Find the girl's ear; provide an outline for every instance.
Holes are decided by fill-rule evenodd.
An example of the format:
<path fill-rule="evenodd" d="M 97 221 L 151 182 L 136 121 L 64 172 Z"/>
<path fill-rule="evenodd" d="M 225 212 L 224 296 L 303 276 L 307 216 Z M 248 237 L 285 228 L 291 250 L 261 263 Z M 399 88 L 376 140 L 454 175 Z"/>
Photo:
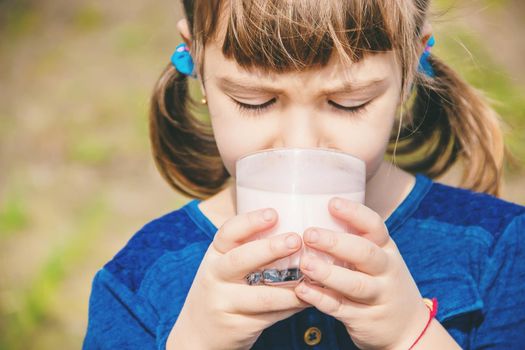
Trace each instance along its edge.
<path fill-rule="evenodd" d="M 432 30 L 432 26 L 428 20 L 424 23 L 421 33 L 420 51 L 420 55 L 424 50 L 427 43 L 430 37 L 433 35 Z"/>
<path fill-rule="evenodd" d="M 183 40 L 191 51 L 192 43 L 192 38 L 187 19 L 183 18 L 177 22 L 177 28 Z M 201 78 L 199 76 L 199 82 L 202 94 L 204 98 L 206 97 L 205 88 Z"/>
<path fill-rule="evenodd" d="M 177 29 L 178 29 L 183 40 L 191 51 L 192 38 L 191 35 L 189 28 L 188 22 L 185 18 L 180 20 L 177 23 Z"/>

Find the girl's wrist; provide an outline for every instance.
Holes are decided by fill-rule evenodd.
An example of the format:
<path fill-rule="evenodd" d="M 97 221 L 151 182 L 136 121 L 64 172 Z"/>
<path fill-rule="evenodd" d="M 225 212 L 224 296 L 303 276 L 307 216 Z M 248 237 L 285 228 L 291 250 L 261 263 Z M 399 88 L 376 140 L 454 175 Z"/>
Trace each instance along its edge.
<path fill-rule="evenodd" d="M 405 338 L 406 341 L 402 343 L 398 346 L 394 349 L 405 350 L 417 350 L 421 349 L 430 350 L 438 350 L 461 349 L 461 348 L 436 318 L 438 303 L 436 299 L 424 299 L 426 311 L 426 319 L 421 323 L 419 333 L 414 333 L 417 335 L 410 338 Z"/>
<path fill-rule="evenodd" d="M 429 310 L 428 309 L 429 313 L 428 319 L 422 331 L 416 339 L 409 348 L 409 350 L 411 350 L 415 348 L 421 339 L 425 334 L 425 333 L 436 315 L 438 310 L 438 303 L 436 298 L 433 298 L 432 300 L 424 298 L 423 300 L 426 306 Z"/>
<path fill-rule="evenodd" d="M 203 327 L 196 327 L 194 322 L 193 324 L 191 320 L 186 320 L 182 317 L 180 317 L 173 327 L 168 337 L 166 344 L 166 350 L 217 350 L 247 350 L 251 348 L 251 346 L 235 346 L 229 343 L 227 338 L 222 338 L 215 335 L 209 335 L 209 332 L 202 332 Z M 228 334 L 223 332 L 221 335 L 228 338 Z"/>
<path fill-rule="evenodd" d="M 423 299 L 414 315 L 414 319 L 407 323 L 407 327 L 404 332 L 400 333 L 401 337 L 397 344 L 390 349 L 399 350 L 412 350 L 416 349 L 416 345 L 419 343 L 426 332 L 435 315 L 435 313 L 429 305 Z M 435 307 L 437 308 L 437 303 Z"/>
<path fill-rule="evenodd" d="M 204 337 L 196 331 L 191 327 L 187 327 L 187 324 L 181 316 L 179 318 L 173 327 L 168 337 L 166 344 L 166 350 L 182 350 L 189 349 L 187 350 L 202 349 L 210 349 L 203 343 Z"/>
<path fill-rule="evenodd" d="M 433 318 L 430 323 L 425 333 L 418 342 L 414 346 L 411 350 L 454 350 L 458 349 L 461 350 L 461 348 L 447 331 L 441 324 L 437 319 Z"/>

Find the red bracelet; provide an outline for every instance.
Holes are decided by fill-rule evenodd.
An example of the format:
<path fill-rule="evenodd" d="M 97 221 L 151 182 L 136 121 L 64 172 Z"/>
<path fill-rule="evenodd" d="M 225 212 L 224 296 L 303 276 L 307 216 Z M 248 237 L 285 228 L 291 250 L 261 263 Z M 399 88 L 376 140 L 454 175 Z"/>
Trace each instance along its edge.
<path fill-rule="evenodd" d="M 430 311 L 429 318 L 422 332 L 412 345 L 409 348 L 409 350 L 413 349 L 416 344 L 418 343 L 425 333 L 434 317 L 436 316 L 438 308 L 438 302 L 436 298 L 432 298 L 432 300 L 425 298 L 423 298 L 423 300 Z"/>

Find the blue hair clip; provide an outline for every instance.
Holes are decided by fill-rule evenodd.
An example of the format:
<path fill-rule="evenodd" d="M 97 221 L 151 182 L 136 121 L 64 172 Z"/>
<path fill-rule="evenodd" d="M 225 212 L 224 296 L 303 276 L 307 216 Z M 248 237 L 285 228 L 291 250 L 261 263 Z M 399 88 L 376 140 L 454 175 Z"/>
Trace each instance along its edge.
<path fill-rule="evenodd" d="M 183 74 L 191 77 L 196 78 L 196 75 L 194 71 L 194 65 L 193 60 L 190 54 L 188 46 L 184 43 L 180 43 L 176 48 L 174 52 L 171 57 L 171 62 L 179 72 Z"/>
<path fill-rule="evenodd" d="M 428 59 L 431 53 L 430 54 L 431 49 L 435 44 L 435 40 L 434 36 L 431 36 L 427 42 L 425 49 L 425 50 L 421 56 L 419 62 L 419 68 L 418 66 L 419 71 L 430 77 L 435 77 L 435 73 Z"/>

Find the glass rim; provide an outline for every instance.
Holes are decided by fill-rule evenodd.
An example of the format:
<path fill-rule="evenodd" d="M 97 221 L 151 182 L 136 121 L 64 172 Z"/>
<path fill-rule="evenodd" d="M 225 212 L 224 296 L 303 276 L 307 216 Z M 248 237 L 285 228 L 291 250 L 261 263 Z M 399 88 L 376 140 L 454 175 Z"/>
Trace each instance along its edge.
<path fill-rule="evenodd" d="M 351 154 L 337 149 L 320 147 L 316 148 L 309 148 L 295 147 L 287 148 L 281 147 L 279 148 L 270 148 L 262 150 L 255 151 L 244 155 L 236 160 L 236 164 L 243 160 L 253 157 L 259 154 L 266 153 L 298 153 L 302 152 L 323 153 L 337 154 L 343 157 L 347 157 L 353 161 L 359 161 L 364 167 L 365 162 L 361 159 Z"/>

